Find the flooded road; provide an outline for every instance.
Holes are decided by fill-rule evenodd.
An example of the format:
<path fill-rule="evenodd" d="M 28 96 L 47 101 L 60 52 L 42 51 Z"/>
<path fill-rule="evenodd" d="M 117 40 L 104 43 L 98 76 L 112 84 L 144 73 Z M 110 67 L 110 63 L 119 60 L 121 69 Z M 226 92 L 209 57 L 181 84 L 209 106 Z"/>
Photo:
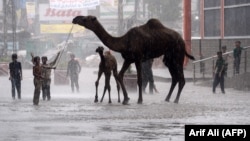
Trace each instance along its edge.
<path fill-rule="evenodd" d="M 136 140 L 169 141 L 184 141 L 184 126 L 187 124 L 250 124 L 250 96 L 249 92 L 238 91 L 233 89 L 226 89 L 226 93 L 224 96 L 217 87 L 217 93 L 213 94 L 211 88 L 197 86 L 192 83 L 186 83 L 178 105 L 173 103 L 177 91 L 175 90 L 169 103 L 164 101 L 170 87 L 170 83 L 162 82 L 156 82 L 156 86 L 160 93 L 152 95 L 148 94 L 143 95 L 143 104 L 137 104 L 138 93 L 129 93 L 130 100 L 129 105 L 123 105 L 117 102 L 117 94 L 115 82 L 112 79 L 112 93 L 111 91 L 112 104 L 108 104 L 108 95 L 106 94 L 103 103 L 94 103 L 95 88 L 94 83 L 97 77 L 94 73 L 95 69 L 84 68 L 81 73 L 80 86 L 80 93 L 71 93 L 69 85 L 56 85 L 52 84 L 51 89 L 52 97 L 52 101 L 44 101 L 40 100 L 39 106 L 33 106 L 32 100 L 34 87 L 32 80 L 31 70 L 24 70 L 24 79 L 22 82 L 22 100 L 12 100 L 10 90 L 10 83 L 7 77 L 0 77 L 0 90 L 0 141 L 52 141 L 56 140 L 65 141 L 80 141 L 84 140 L 105 141 L 132 141 Z M 99 100 L 102 93 L 104 79 L 100 79 L 99 94 Z M 122 93 L 121 98 L 123 99 Z"/>

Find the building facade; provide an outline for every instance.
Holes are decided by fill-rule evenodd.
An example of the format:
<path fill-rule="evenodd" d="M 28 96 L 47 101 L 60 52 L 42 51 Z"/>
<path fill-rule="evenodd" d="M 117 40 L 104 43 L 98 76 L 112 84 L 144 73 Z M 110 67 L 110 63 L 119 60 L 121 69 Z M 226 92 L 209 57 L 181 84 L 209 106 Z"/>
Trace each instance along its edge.
<path fill-rule="evenodd" d="M 200 7 L 201 5 L 200 17 L 201 17 L 200 21 L 201 31 L 200 29 L 201 38 L 218 38 L 222 39 L 233 38 L 249 38 L 250 36 L 250 26 L 249 28 L 250 22 L 250 15 L 247 13 L 250 13 L 250 1 L 248 0 L 201 0 Z"/>

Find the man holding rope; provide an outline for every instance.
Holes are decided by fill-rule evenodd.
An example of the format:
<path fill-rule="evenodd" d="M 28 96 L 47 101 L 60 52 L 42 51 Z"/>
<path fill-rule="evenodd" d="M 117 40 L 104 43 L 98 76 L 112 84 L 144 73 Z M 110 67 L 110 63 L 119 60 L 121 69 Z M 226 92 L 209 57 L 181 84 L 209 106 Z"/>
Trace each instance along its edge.
<path fill-rule="evenodd" d="M 42 85 L 42 92 L 43 100 L 46 100 L 47 97 L 48 102 L 51 98 L 50 92 L 51 76 L 51 69 L 42 69 L 42 75 L 44 79 L 43 78 Z M 48 60 L 46 56 L 42 56 L 42 68 L 50 68 L 54 67 L 59 57 L 60 53 L 61 52 L 58 52 L 55 59 L 50 63 L 47 64 L 47 60 Z"/>

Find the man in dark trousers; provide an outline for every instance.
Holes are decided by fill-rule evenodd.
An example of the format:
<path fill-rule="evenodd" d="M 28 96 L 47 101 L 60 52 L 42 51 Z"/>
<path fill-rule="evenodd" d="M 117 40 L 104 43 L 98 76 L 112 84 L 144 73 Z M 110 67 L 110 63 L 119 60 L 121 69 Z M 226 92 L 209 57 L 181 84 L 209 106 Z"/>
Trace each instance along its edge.
<path fill-rule="evenodd" d="M 12 98 L 15 99 L 15 89 L 17 90 L 18 98 L 19 99 L 21 99 L 21 88 L 22 72 L 22 68 L 21 63 L 17 61 L 17 54 L 13 53 L 15 54 L 12 54 L 12 61 L 13 62 L 9 63 L 9 67 L 10 75 L 9 80 L 11 81 L 12 87 Z"/>
<path fill-rule="evenodd" d="M 224 69 L 225 65 L 225 61 L 222 56 L 222 52 L 220 51 L 218 52 L 217 53 L 218 59 L 216 60 L 216 64 L 214 69 L 215 71 L 215 75 L 213 85 L 213 93 L 215 93 L 216 88 L 219 83 L 220 83 L 221 90 L 223 94 L 225 94 L 224 85 L 224 76 L 225 72 Z"/>
<path fill-rule="evenodd" d="M 145 89 L 146 89 L 148 82 L 149 84 L 149 93 L 152 94 L 153 94 L 153 92 L 154 88 L 157 94 L 158 92 L 155 86 L 154 81 L 152 67 L 153 63 L 153 59 L 148 59 L 150 60 L 146 60 L 145 62 L 142 62 L 142 92 L 145 93 Z"/>
<path fill-rule="evenodd" d="M 223 54 L 223 58 L 225 61 L 224 72 L 224 76 L 227 77 L 228 63 L 230 61 L 228 61 L 231 56 L 228 54 L 224 55 Z M 225 46 L 222 46 L 222 50 L 221 48 L 222 51 L 222 54 L 227 53 L 227 46 L 223 45 Z"/>
<path fill-rule="evenodd" d="M 235 74 L 239 74 L 240 65 L 241 57 L 241 53 L 243 49 L 241 46 L 241 42 L 240 41 L 236 41 L 235 44 L 235 49 L 233 51 L 234 58 L 234 62 Z"/>
<path fill-rule="evenodd" d="M 74 91 L 74 87 L 76 87 L 78 93 L 79 91 L 79 86 L 78 82 L 79 74 L 81 70 L 81 67 L 78 61 L 76 59 L 75 61 L 75 56 L 74 54 L 70 54 L 71 59 L 68 63 L 67 73 L 67 77 L 70 76 L 71 84 L 71 88 L 73 93 Z"/>

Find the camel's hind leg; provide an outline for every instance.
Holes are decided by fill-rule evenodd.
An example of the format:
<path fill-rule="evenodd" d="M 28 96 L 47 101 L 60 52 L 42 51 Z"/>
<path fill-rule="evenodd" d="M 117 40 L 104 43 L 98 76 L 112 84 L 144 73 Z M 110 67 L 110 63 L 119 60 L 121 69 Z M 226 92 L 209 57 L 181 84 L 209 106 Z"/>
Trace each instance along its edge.
<path fill-rule="evenodd" d="M 176 98 L 174 102 L 177 103 L 178 103 L 182 90 L 185 84 L 184 73 L 183 74 L 183 69 L 182 65 L 174 64 L 176 65 L 169 65 L 172 67 L 169 67 L 169 70 L 172 77 L 172 82 L 170 90 L 168 94 L 168 95 L 165 100 L 168 101 L 169 101 L 173 91 L 177 83 L 179 83 L 179 86 Z"/>
<path fill-rule="evenodd" d="M 169 67 L 169 71 L 171 75 L 172 79 L 172 81 L 170 89 L 168 94 L 165 100 L 165 101 L 169 102 L 170 98 L 175 87 L 178 81 L 175 74 L 176 73 L 174 69 Z"/>
<path fill-rule="evenodd" d="M 119 82 L 118 77 L 117 69 L 114 69 L 113 72 L 114 77 L 117 85 L 118 97 L 118 103 L 120 103 L 120 86 Z"/>
<path fill-rule="evenodd" d="M 103 72 L 102 71 L 98 71 L 98 77 L 95 83 L 96 89 L 96 93 L 94 102 L 96 102 L 94 103 L 98 102 L 98 89 L 99 81 Z"/>
<path fill-rule="evenodd" d="M 176 98 L 174 102 L 174 103 L 178 103 L 179 101 L 180 96 L 183 88 L 185 84 L 185 80 L 183 70 L 183 69 L 181 66 L 182 69 L 179 70 L 178 72 L 179 72 L 178 76 L 179 82 L 179 86 Z"/>
<path fill-rule="evenodd" d="M 106 92 L 106 90 L 108 90 L 109 96 L 109 103 L 112 103 L 111 99 L 110 90 L 111 90 L 110 81 L 111 72 L 107 73 L 105 73 L 105 84 L 102 99 L 101 97 L 101 102 L 102 102 Z"/>

